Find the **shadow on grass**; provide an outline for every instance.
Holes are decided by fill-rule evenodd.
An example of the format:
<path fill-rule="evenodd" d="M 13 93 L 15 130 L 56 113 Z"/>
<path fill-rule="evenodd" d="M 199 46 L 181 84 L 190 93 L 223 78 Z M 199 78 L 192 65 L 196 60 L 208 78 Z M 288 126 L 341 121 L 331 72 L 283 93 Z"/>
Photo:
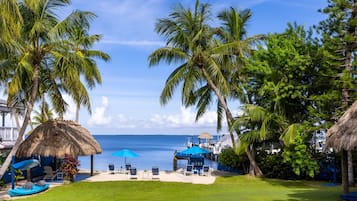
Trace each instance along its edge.
<path fill-rule="evenodd" d="M 318 200 L 331 201 L 336 201 L 341 200 L 340 197 L 340 192 L 338 191 L 325 191 L 327 190 L 322 191 L 318 189 L 313 189 L 315 190 L 304 190 L 293 192 L 295 193 L 288 194 L 289 198 L 287 199 L 278 199 L 273 201 L 314 201 Z"/>
<path fill-rule="evenodd" d="M 274 201 L 311 201 L 319 200 L 330 201 L 334 201 L 341 200 L 340 197 L 342 190 L 340 185 L 329 185 L 325 182 L 313 181 L 308 181 L 300 180 L 296 181 L 290 180 L 282 180 L 266 179 L 262 179 L 263 181 L 268 183 L 273 186 L 282 186 L 286 188 L 293 188 L 298 189 L 288 194 L 289 199 L 280 200 L 280 199 Z"/>

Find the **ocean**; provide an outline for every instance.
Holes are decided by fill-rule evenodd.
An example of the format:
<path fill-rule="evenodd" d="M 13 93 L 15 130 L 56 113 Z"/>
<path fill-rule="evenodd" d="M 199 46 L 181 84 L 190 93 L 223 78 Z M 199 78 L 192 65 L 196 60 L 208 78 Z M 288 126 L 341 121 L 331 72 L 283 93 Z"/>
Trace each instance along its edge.
<path fill-rule="evenodd" d="M 124 158 L 120 157 L 112 156 L 113 153 L 122 149 L 128 149 L 133 151 L 140 156 L 136 158 L 127 158 L 125 161 L 140 170 L 148 170 L 152 168 L 152 166 L 158 166 L 162 170 L 173 170 L 173 157 L 175 151 L 184 151 L 187 147 L 187 142 L 190 138 L 195 142 L 197 142 L 197 136 L 185 135 L 93 135 L 102 148 L 102 153 L 100 154 L 94 155 L 94 170 L 107 171 L 110 163 L 114 164 L 116 170 L 123 166 L 124 168 Z M 79 169 L 83 169 L 87 170 L 90 169 L 90 156 L 81 156 L 79 158 L 80 164 Z M 178 168 L 183 167 L 188 163 L 184 160 L 178 160 Z M 207 160 L 204 162 L 214 168 L 217 166 L 216 162 Z"/>

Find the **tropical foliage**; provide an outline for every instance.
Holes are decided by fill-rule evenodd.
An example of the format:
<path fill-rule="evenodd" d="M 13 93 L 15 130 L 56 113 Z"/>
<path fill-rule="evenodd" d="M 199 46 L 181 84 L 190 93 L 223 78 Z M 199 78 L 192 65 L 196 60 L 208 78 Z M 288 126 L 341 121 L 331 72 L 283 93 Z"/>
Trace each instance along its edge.
<path fill-rule="evenodd" d="M 343 1 L 328 0 L 328 5 L 323 11 L 330 16 L 314 28 L 306 28 L 295 23 L 289 23 L 284 32 L 247 37 L 246 23 L 252 15 L 249 10 L 238 10 L 231 8 L 219 12 L 217 16 L 211 15 L 209 4 L 201 4 L 197 0 L 193 10 L 178 5 L 167 18 L 159 19 L 156 25 L 156 30 L 167 42 L 165 47 L 155 50 L 149 57 L 150 66 L 165 60 L 168 64 L 179 64 L 168 78 L 161 95 L 161 103 L 165 104 L 171 99 L 176 88 L 181 87 L 182 102 L 183 106 L 197 106 L 197 120 L 212 106 L 216 104 L 218 124 L 216 129 L 221 130 L 223 116 L 227 120 L 229 131 L 236 147 L 236 154 L 247 154 L 250 162 L 250 173 L 261 176 L 258 164 L 265 166 L 261 161 L 256 162 L 254 157 L 257 153 L 259 160 L 273 149 L 280 150 L 279 158 L 282 163 L 288 165 L 296 175 L 316 176 L 320 169 L 316 160 L 312 140 L 316 134 L 325 132 L 336 120 L 352 101 L 356 99 L 356 68 L 354 57 L 357 47 L 355 43 L 356 29 L 354 1 L 343 0 Z M 228 105 L 228 101 L 236 101 L 242 104 L 241 115 L 233 116 Z M 217 23 L 208 23 L 208 19 L 213 19 Z M 234 134 L 238 135 L 238 140 L 234 141 Z M 216 28 L 210 24 L 220 24 Z"/>
<path fill-rule="evenodd" d="M 100 35 L 89 35 L 90 21 L 95 17 L 94 13 L 76 10 L 62 20 L 58 18 L 56 13 L 59 9 L 69 5 L 70 0 L 41 0 L 11 1 L 5 2 L 5 0 L 0 2 L 1 12 L 4 12 L 4 16 L 17 14 L 15 19 L 21 19 L 9 25 L 9 29 L 2 29 L 0 35 L 4 35 L 1 41 L 2 49 L 0 56 L 1 61 L 0 76 L 1 84 L 5 86 L 8 99 L 9 106 L 14 106 L 21 105 L 26 107 L 25 117 L 17 140 L 7 159 L 1 168 L 0 175 L 3 175 L 10 161 L 11 157 L 16 151 L 21 141 L 30 118 L 35 103 L 41 100 L 45 103 L 45 98 L 48 98 L 54 110 L 61 118 L 66 110 L 67 104 L 63 98 L 63 94 L 66 93 L 72 96 L 78 105 L 84 105 L 90 108 L 89 97 L 85 85 L 81 82 L 85 81 L 87 86 L 90 88 L 94 87 L 96 83 L 101 83 L 101 77 L 95 59 L 102 59 L 106 61 L 109 59 L 109 55 L 97 50 L 90 49 L 94 43 L 100 40 Z M 7 32 L 15 32 L 14 37 L 10 39 L 6 38 Z M 14 21 L 8 20 L 9 23 Z"/>
<path fill-rule="evenodd" d="M 65 155 L 61 168 L 61 170 L 64 174 L 66 179 L 73 181 L 74 177 L 78 172 L 79 170 L 78 168 L 80 164 L 77 158 L 69 155 Z"/>
<path fill-rule="evenodd" d="M 211 17 L 209 4 L 201 4 L 197 0 L 194 9 L 187 9 L 180 5 L 175 8 L 168 18 L 159 19 L 156 25 L 155 29 L 167 42 L 165 47 L 155 50 L 149 57 L 150 66 L 157 65 L 159 62 L 164 61 L 170 64 L 179 64 L 167 79 L 164 88 L 161 93 L 160 100 L 162 104 L 166 104 L 172 97 L 175 90 L 178 86 L 182 86 L 182 104 L 187 107 L 194 105 L 198 108 L 196 119 L 199 119 L 207 110 L 216 97 L 217 103 L 218 129 L 221 128 L 222 115 L 225 114 L 228 126 L 231 127 L 233 120 L 233 115 L 227 104 L 227 99 L 231 97 L 240 97 L 242 91 L 240 87 L 235 85 L 231 85 L 230 82 L 236 82 L 239 77 L 239 70 L 250 49 L 250 45 L 256 37 L 244 40 L 246 33 L 245 24 L 251 15 L 249 10 L 245 10 L 240 12 L 233 8 L 221 12 L 218 17 L 222 22 L 222 27 L 211 27 L 208 22 Z M 254 160 L 255 159 L 248 148 L 246 152 L 251 162 L 252 169 L 251 174 L 263 175 Z M 230 132 L 232 143 L 235 147 L 235 140 L 234 133 Z M 240 130 L 235 130 L 238 135 Z"/>

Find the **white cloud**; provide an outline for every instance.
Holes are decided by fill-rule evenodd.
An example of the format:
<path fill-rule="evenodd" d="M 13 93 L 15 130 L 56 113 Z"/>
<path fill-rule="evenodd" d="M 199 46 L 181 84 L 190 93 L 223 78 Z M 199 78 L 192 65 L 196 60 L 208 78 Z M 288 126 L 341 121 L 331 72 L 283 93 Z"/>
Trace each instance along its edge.
<path fill-rule="evenodd" d="M 112 117 L 107 115 L 106 112 L 109 105 L 109 101 L 107 97 L 106 96 L 102 96 L 102 99 L 101 106 L 95 108 L 94 112 L 93 113 L 87 123 L 91 126 L 99 126 L 110 125 L 112 122 Z"/>
<path fill-rule="evenodd" d="M 124 117 L 126 116 L 122 114 L 119 114 L 117 117 L 117 121 L 115 122 L 116 128 L 137 128 L 138 126 L 133 118 Z"/>
<path fill-rule="evenodd" d="M 181 107 L 180 113 L 176 114 L 168 115 L 162 115 L 156 114 L 151 118 L 150 119 L 147 126 L 156 126 L 172 128 L 185 127 L 215 127 L 216 125 L 217 120 L 217 116 L 216 112 L 212 111 L 209 111 L 204 114 L 197 122 L 195 121 L 196 113 L 189 108 L 187 108 Z"/>

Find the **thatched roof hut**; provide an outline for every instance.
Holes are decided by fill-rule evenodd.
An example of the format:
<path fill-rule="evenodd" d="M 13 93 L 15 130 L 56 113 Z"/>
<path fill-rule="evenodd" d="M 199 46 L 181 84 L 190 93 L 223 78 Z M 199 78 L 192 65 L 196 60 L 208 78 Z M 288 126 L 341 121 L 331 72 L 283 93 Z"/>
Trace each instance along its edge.
<path fill-rule="evenodd" d="M 90 155 L 97 154 L 102 152 L 101 147 L 89 132 L 89 131 L 77 123 L 73 121 L 59 120 L 50 120 L 35 128 L 32 132 L 20 145 L 15 155 L 19 157 L 29 157 L 33 155 L 50 156 L 59 157 L 63 157 L 67 154 L 73 156 L 77 156 Z"/>
<path fill-rule="evenodd" d="M 348 109 L 338 121 L 338 122 L 329 129 L 326 134 L 326 148 L 333 148 L 337 151 L 346 150 L 346 151 L 351 150 L 353 150 L 357 148 L 357 101 L 355 101 L 353 105 Z"/>
<path fill-rule="evenodd" d="M 213 137 L 210 133 L 206 132 L 201 133 L 198 137 L 200 139 L 213 139 Z"/>
<path fill-rule="evenodd" d="M 57 120 L 50 120 L 35 128 L 32 132 L 20 145 L 16 153 L 16 156 L 23 157 L 29 157 L 33 155 L 50 156 L 59 157 L 63 157 L 67 154 L 73 156 L 77 156 L 90 155 L 97 154 L 102 152 L 101 147 L 89 132 L 89 131 L 77 123 L 73 121 Z"/>
<path fill-rule="evenodd" d="M 88 130 L 83 127 L 79 124 L 73 121 L 59 120 L 50 120 L 35 128 L 32 132 L 20 145 L 15 155 L 18 157 L 29 157 L 34 155 L 47 156 L 59 157 L 60 159 L 66 155 L 77 156 L 91 155 L 91 175 L 93 175 L 93 155 L 101 153 L 102 151 L 101 147 L 89 132 Z"/>
<path fill-rule="evenodd" d="M 348 167 L 348 151 L 351 151 L 357 148 L 357 101 L 355 101 L 353 105 L 345 112 L 335 125 L 334 125 L 327 131 L 326 136 L 326 141 L 325 148 L 334 148 L 336 151 L 341 152 L 341 172 L 343 192 L 346 195 L 349 191 L 349 182 L 348 176 L 349 172 Z"/>

